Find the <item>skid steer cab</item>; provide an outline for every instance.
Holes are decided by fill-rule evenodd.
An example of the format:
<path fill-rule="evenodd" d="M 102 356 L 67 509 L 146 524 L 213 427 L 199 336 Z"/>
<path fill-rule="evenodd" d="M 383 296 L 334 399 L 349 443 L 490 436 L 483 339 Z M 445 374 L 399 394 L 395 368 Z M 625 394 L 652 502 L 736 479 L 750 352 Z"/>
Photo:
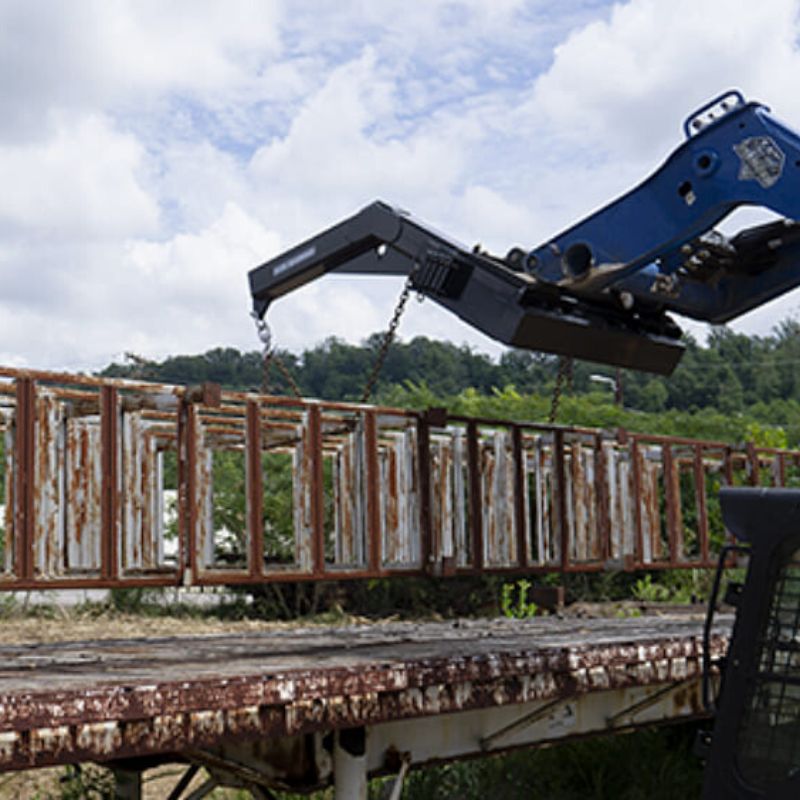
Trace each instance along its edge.
<path fill-rule="evenodd" d="M 721 686 L 716 702 L 710 699 L 710 672 L 706 663 L 704 697 L 714 712 L 713 734 L 703 737 L 707 756 L 703 799 L 708 800 L 797 800 L 800 796 L 800 489 L 725 488 L 721 492 L 722 515 L 727 528 L 738 541 L 722 552 L 706 621 L 706 640 L 717 598 L 722 570 L 734 551 L 746 555 L 748 563 L 744 584 L 731 584 L 725 598 L 738 609 L 728 654 L 721 668 Z"/>

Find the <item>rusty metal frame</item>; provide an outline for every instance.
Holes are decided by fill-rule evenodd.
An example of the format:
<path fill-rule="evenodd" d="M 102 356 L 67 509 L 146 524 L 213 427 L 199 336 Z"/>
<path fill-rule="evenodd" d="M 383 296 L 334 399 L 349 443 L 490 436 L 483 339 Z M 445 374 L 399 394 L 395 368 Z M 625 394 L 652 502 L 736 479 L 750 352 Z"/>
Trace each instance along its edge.
<path fill-rule="evenodd" d="M 420 530 L 420 557 L 422 569 L 426 573 L 432 571 L 433 550 L 432 545 L 431 495 L 430 454 L 430 424 L 428 415 L 422 414 L 416 418 L 418 469 L 420 488 L 419 520 Z"/>
<path fill-rule="evenodd" d="M 512 425 L 513 466 L 514 472 L 513 476 L 515 493 L 514 512 L 514 520 L 516 560 L 517 566 L 521 567 L 528 564 L 528 540 L 525 534 L 525 519 L 526 515 L 525 494 L 526 489 L 525 482 L 525 474 L 523 460 L 523 452 L 522 431 L 519 425 Z"/>
<path fill-rule="evenodd" d="M 372 409 L 365 413 L 365 447 L 367 504 L 367 561 L 369 571 L 377 576 L 381 573 L 381 538 L 379 493 L 380 495 L 376 414 L 376 410 Z"/>
<path fill-rule="evenodd" d="M 0 367 L 5 408 L 14 452 L 4 486 L 14 530 L 8 532 L 14 558 L 0 577 L 0 589 L 247 584 L 266 582 L 372 578 L 390 575 L 510 574 L 708 567 L 715 565 L 719 534 L 710 533 L 707 482 L 714 473 L 727 485 L 743 480 L 780 486 L 796 480 L 800 451 L 648 434 L 610 433 L 591 428 L 448 414 L 443 408 L 423 412 L 339 402 L 324 402 L 222 390 L 209 385 L 190 387 Z M 94 431 L 94 450 L 87 455 L 100 470 L 98 521 L 99 561 L 97 571 L 71 569 L 68 560 L 42 561 L 37 520 L 50 513 L 51 542 L 67 547 L 59 503 L 91 502 L 84 497 L 57 498 L 52 487 L 67 480 L 52 471 L 71 469 L 57 453 L 57 423 L 74 412 Z M 125 570 L 123 509 L 131 502 L 146 503 L 163 491 L 149 465 L 135 480 L 124 472 L 134 456 L 123 431 L 135 414 L 143 453 L 152 453 L 149 437 L 159 437 L 177 450 L 177 567 L 152 565 L 156 531 L 140 530 L 148 557 L 144 568 Z M 245 567 L 226 569 L 205 567 L 200 552 L 201 498 L 210 496 L 212 475 L 200 465 L 219 446 L 243 452 L 246 528 L 243 532 Z M 265 518 L 262 452 L 293 453 L 296 486 L 309 503 L 309 561 L 283 570 L 265 564 Z M 326 480 L 325 461 L 345 447 L 359 447 L 359 458 L 347 460 L 346 486 L 359 488 L 364 517 L 363 563 L 326 563 Z M 413 510 L 390 530 L 409 562 L 386 561 L 384 539 L 390 535 L 383 510 L 410 499 L 393 495 L 400 485 L 415 493 Z M 693 487 L 695 530 L 686 538 L 682 489 L 688 479 Z M 536 524 L 547 524 L 548 553 L 533 553 Z M 667 534 L 645 529 L 645 521 L 658 518 L 663 503 Z M 437 480 L 450 483 L 435 486 L 431 464 L 446 452 Z M 46 457 L 38 449 L 53 442 L 54 454 Z M 54 573 L 47 564 L 62 564 Z"/>
<path fill-rule="evenodd" d="M 249 575 L 257 580 L 263 576 L 264 547 L 263 496 L 263 476 L 261 466 L 261 416 L 259 403 L 252 400 L 247 402 L 247 422 L 246 439 L 247 473 L 246 507 L 249 545 Z"/>
<path fill-rule="evenodd" d="M 480 459 L 478 435 L 478 422 L 470 419 L 467 423 L 468 479 L 468 490 L 471 536 L 472 571 L 480 572 L 483 568 L 483 539 L 482 498 L 480 474 Z"/>
<path fill-rule="evenodd" d="M 24 377 L 17 381 L 16 392 L 16 461 L 17 473 L 15 483 L 14 499 L 16 506 L 16 516 L 14 525 L 15 563 L 16 572 L 22 581 L 30 581 L 34 580 L 33 565 L 34 477 L 34 450 L 35 444 L 34 421 L 34 411 L 36 399 L 35 383 L 29 378 Z"/>
<path fill-rule="evenodd" d="M 118 575 L 119 515 L 118 423 L 119 405 L 118 388 L 104 385 L 101 389 L 101 414 L 102 504 L 101 575 L 104 580 L 115 581 Z"/>

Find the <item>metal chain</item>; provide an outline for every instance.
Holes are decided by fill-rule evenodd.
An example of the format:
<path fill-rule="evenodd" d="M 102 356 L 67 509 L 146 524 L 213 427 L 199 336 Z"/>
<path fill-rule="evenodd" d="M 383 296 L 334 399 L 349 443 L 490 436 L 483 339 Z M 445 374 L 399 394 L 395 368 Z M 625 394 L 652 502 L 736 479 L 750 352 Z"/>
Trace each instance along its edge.
<path fill-rule="evenodd" d="M 148 369 L 153 365 L 147 359 L 131 351 L 126 351 L 123 356 L 127 362 L 132 365 L 128 377 L 136 379 L 148 379 Z"/>
<path fill-rule="evenodd" d="M 567 377 L 572 375 L 572 359 L 563 356 L 559 358 L 559 367 L 551 402 L 551 407 L 549 417 L 549 423 L 554 424 L 556 420 L 564 382 Z"/>
<path fill-rule="evenodd" d="M 271 357 L 271 359 L 275 364 L 287 382 L 294 396 L 302 400 L 302 393 L 299 387 L 284 361 L 277 352 L 273 351 Z"/>
<path fill-rule="evenodd" d="M 271 330 L 266 320 L 253 312 L 251 315 L 254 320 L 258 337 L 262 344 L 262 359 L 261 394 L 269 394 L 269 374 L 272 363 L 276 365 L 286 381 L 294 395 L 298 398 L 302 398 L 302 394 L 297 384 L 285 363 L 273 347 Z"/>
<path fill-rule="evenodd" d="M 262 346 L 262 366 L 260 392 L 264 394 L 268 393 L 269 383 L 269 374 L 272 357 L 272 341 L 271 330 L 265 319 L 261 317 L 255 312 L 250 313 L 256 327 L 257 334 Z"/>
<path fill-rule="evenodd" d="M 398 299 L 391 319 L 380 346 L 377 357 L 362 394 L 360 402 L 365 404 L 369 401 L 391 345 L 394 339 L 408 300 L 412 291 L 412 279 L 408 278 Z"/>

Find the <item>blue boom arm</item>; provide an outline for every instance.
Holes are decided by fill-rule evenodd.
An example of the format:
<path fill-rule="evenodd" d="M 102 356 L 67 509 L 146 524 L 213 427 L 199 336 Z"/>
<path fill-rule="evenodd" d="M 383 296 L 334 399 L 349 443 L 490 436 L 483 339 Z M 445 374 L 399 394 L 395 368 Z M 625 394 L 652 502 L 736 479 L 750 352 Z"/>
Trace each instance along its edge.
<path fill-rule="evenodd" d="M 681 330 L 668 315 L 670 311 L 713 323 L 723 323 L 800 284 L 800 148 L 800 137 L 773 117 L 765 106 L 747 101 L 736 91 L 723 94 L 690 116 L 683 125 L 686 139 L 658 170 L 637 187 L 589 217 L 532 250 L 514 247 L 503 258 L 461 245 L 400 210 L 377 201 L 350 218 L 250 271 L 250 284 L 255 313 L 261 318 L 273 300 L 327 272 L 408 275 L 415 288 L 489 335 L 508 344 L 631 368 L 670 373 L 682 355 Z M 713 228 L 739 206 L 758 206 L 779 214 L 780 220 L 749 228 L 728 239 Z"/>
<path fill-rule="evenodd" d="M 524 268 L 535 277 L 589 295 L 610 291 L 624 293 L 645 306 L 660 306 L 700 320 L 722 323 L 785 292 L 800 282 L 800 227 L 794 221 L 800 217 L 800 139 L 758 103 L 746 103 L 739 92 L 729 92 L 694 114 L 683 125 L 688 139 L 676 149 L 660 169 L 632 191 L 525 255 Z M 763 207 L 783 216 L 785 220 L 749 229 L 729 240 L 711 229 L 737 207 L 746 205 Z"/>

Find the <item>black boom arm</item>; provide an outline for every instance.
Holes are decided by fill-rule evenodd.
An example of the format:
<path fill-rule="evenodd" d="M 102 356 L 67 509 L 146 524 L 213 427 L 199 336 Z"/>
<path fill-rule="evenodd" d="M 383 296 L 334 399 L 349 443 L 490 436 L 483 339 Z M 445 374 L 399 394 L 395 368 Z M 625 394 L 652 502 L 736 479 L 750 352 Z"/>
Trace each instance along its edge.
<path fill-rule="evenodd" d="M 625 367 L 669 374 L 683 352 L 679 329 L 664 312 L 627 311 L 614 296 L 584 299 L 511 266 L 509 262 L 466 247 L 428 227 L 406 213 L 381 202 L 374 202 L 353 216 L 254 269 L 249 275 L 255 313 L 261 318 L 273 300 L 328 272 L 395 275 L 407 275 L 414 289 L 453 312 L 470 325 L 506 344 Z"/>

